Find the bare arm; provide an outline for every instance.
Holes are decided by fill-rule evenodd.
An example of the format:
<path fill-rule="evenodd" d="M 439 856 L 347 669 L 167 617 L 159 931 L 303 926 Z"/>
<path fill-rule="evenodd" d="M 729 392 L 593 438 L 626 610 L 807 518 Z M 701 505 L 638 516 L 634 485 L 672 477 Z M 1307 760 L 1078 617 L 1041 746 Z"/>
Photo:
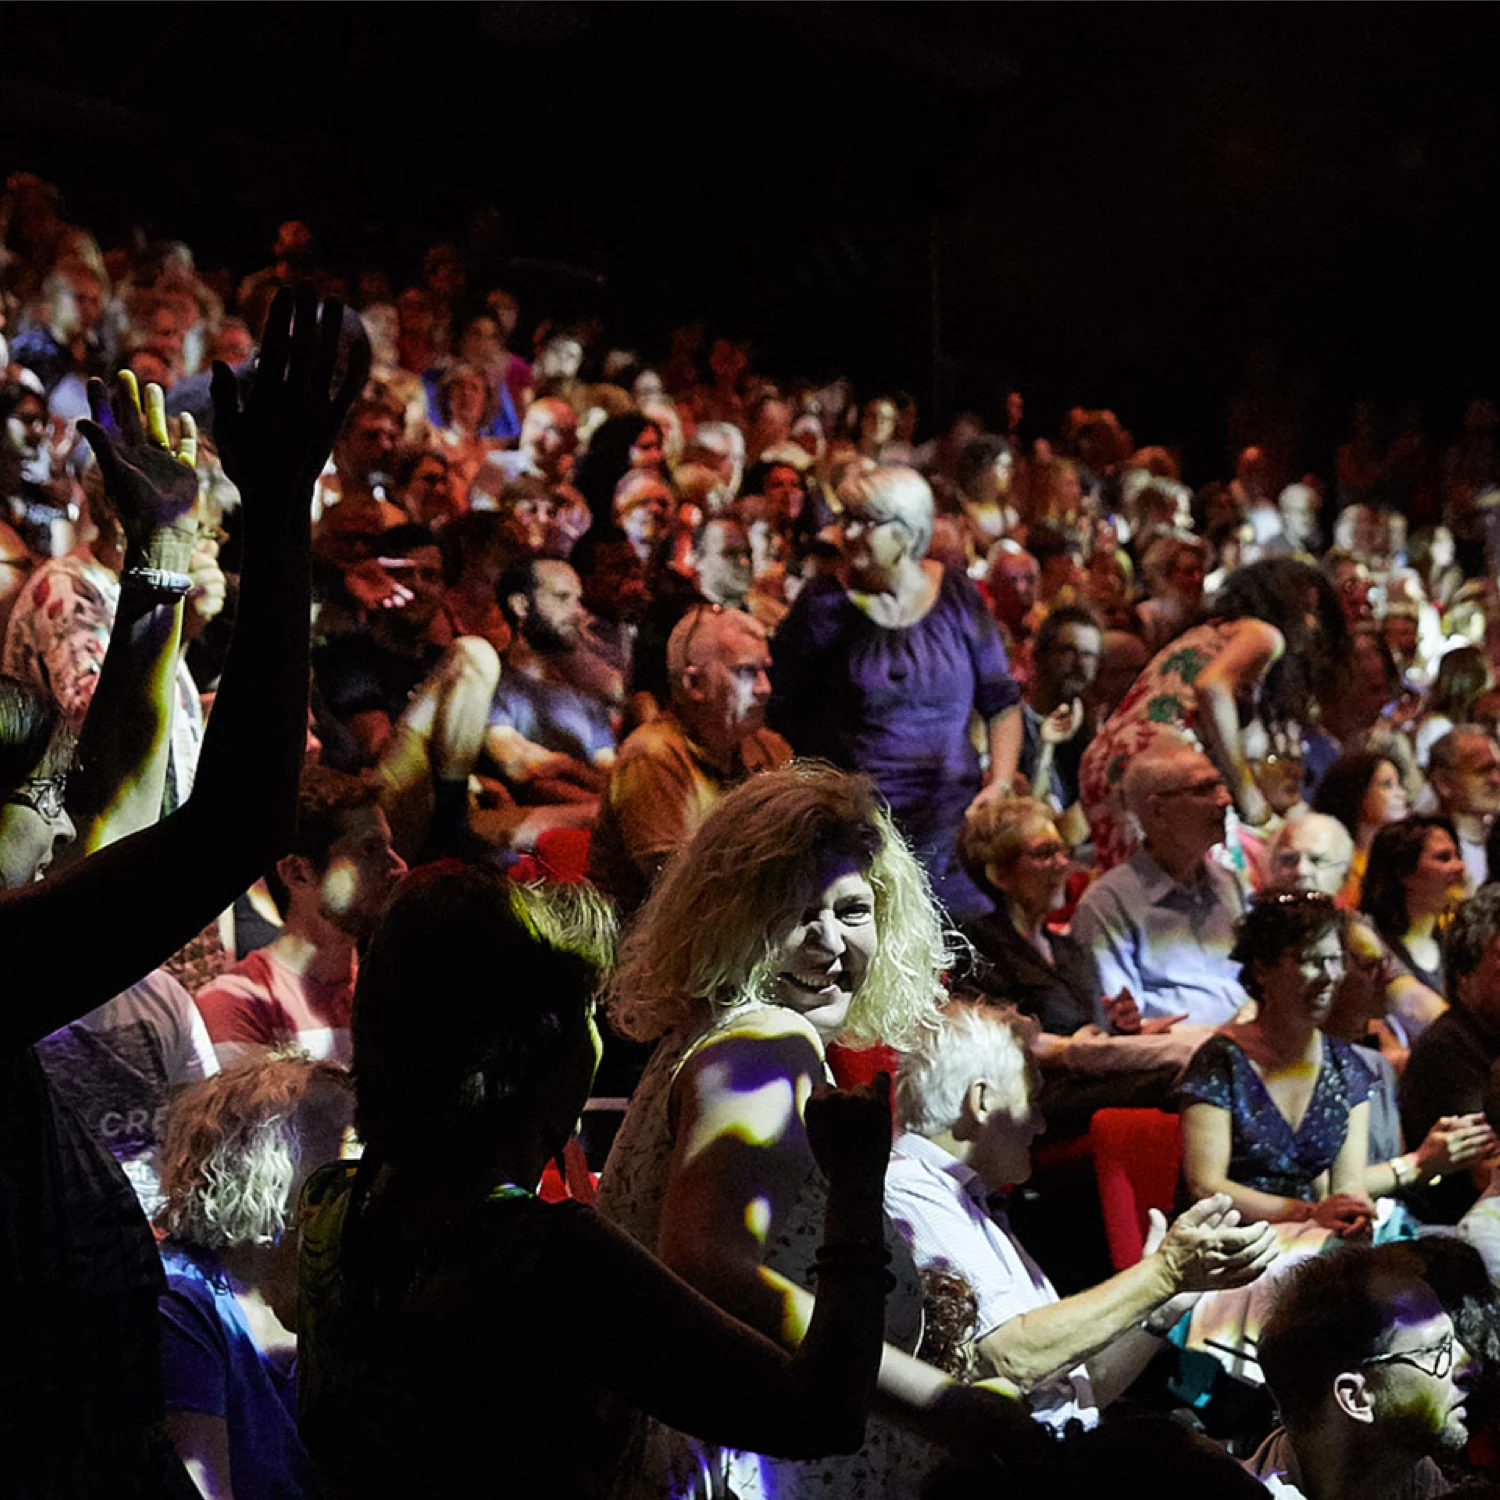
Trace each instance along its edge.
<path fill-rule="evenodd" d="M 987 723 L 987 733 L 990 765 L 988 785 L 1008 790 L 1015 780 L 1023 739 L 1023 726 L 1020 706 L 1015 705 L 992 717 Z"/>
<path fill-rule="evenodd" d="M 320 329 L 310 288 L 296 295 L 297 326 L 292 328 L 293 294 L 278 296 L 248 406 L 241 413 L 233 375 L 215 368 L 216 427 L 228 470 L 241 489 L 246 508 L 246 546 L 236 635 L 205 740 L 193 797 L 171 817 L 94 855 L 55 879 L 0 899 L 0 940 L 8 954 L 5 1023 L 9 1035 L 29 1043 L 129 987 L 192 937 L 282 852 L 295 814 L 296 785 L 305 742 L 308 647 L 308 539 L 311 487 L 347 405 L 362 383 L 367 351 L 357 350 L 338 395 L 327 395 L 338 346 L 339 308 L 329 302 Z M 110 942 L 79 942 L 79 936 L 96 925 L 102 912 L 110 914 Z M 58 972 L 57 954 L 70 955 L 63 975 Z"/>
<path fill-rule="evenodd" d="M 182 1463 L 204 1500 L 233 1500 L 227 1421 L 222 1417 L 174 1409 L 166 1414 L 166 1431 Z"/>
<path fill-rule="evenodd" d="M 793 1210 L 813 1165 L 800 1113 L 801 1101 L 822 1077 L 822 1060 L 803 1023 L 765 1011 L 746 1024 L 762 1028 L 755 1034 L 733 1033 L 698 1051 L 677 1081 L 678 1136 L 661 1222 L 660 1254 L 667 1265 L 721 1306 L 788 1349 L 806 1336 L 814 1302 L 809 1292 L 765 1266 L 766 1246 Z M 877 1390 L 883 1409 L 939 1442 L 954 1446 L 1018 1443 L 1033 1437 L 1018 1406 L 985 1392 L 957 1386 L 949 1376 L 887 1344 L 883 1349 Z"/>
<path fill-rule="evenodd" d="M 1252 618 L 1235 622 L 1223 650 L 1201 672 L 1194 683 L 1198 707 L 1198 729 L 1208 753 L 1218 767 L 1241 815 L 1252 824 L 1264 823 L 1268 810 L 1240 748 L 1241 725 L 1236 700 L 1261 679 L 1285 649 L 1284 637 L 1274 627 Z"/>

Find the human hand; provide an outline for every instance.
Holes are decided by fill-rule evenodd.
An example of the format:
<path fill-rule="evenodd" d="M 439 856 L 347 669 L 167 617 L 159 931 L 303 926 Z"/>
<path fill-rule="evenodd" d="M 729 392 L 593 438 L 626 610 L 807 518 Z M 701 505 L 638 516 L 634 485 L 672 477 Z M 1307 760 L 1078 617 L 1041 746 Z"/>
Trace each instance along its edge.
<path fill-rule="evenodd" d="M 1368 1233 L 1374 1217 L 1374 1209 L 1369 1199 L 1362 1195 L 1340 1193 L 1329 1195 L 1312 1205 L 1310 1220 L 1340 1237 L 1359 1238 Z"/>
<path fill-rule="evenodd" d="M 325 462 L 350 405 L 363 388 L 370 364 L 369 342 L 352 322 L 346 332 L 341 301 L 329 297 L 320 308 L 314 288 L 305 284 L 294 291 L 283 287 L 272 304 L 250 388 L 242 406 L 238 382 L 227 365 L 215 361 L 211 387 L 215 416 L 214 436 L 228 474 L 242 491 L 295 503 L 299 512 Z"/>
<path fill-rule="evenodd" d="M 1274 1230 L 1268 1223 L 1242 1224 L 1228 1194 L 1218 1194 L 1198 1201 L 1163 1232 L 1159 1252 L 1176 1292 L 1203 1292 L 1246 1285 L 1266 1270 L 1277 1255 Z M 1155 1209 L 1153 1224 L 1162 1217 Z"/>
<path fill-rule="evenodd" d="M 1017 794 L 1013 782 L 991 779 L 974 797 L 966 810 L 966 817 L 989 805 Z"/>
<path fill-rule="evenodd" d="M 346 570 L 343 576 L 345 589 L 361 608 L 368 611 L 403 608 L 415 599 L 415 593 L 400 582 L 378 558 L 368 558 Z"/>
<path fill-rule="evenodd" d="M 81 419 L 78 427 L 96 457 L 107 494 L 132 550 L 142 550 L 165 536 L 171 543 L 177 572 L 186 565 L 197 539 L 193 516 L 199 492 L 194 466 L 197 454 L 197 428 L 190 414 L 182 414 L 178 450 L 173 453 L 167 429 L 164 395 L 159 385 L 147 384 L 143 408 L 141 390 L 133 373 L 124 369 L 117 375 L 113 393 L 98 379 L 89 380 L 88 397 L 93 419 Z M 116 432 L 113 436 L 101 425 L 107 410 L 112 416 Z"/>
<path fill-rule="evenodd" d="M 226 600 L 227 582 L 218 560 L 218 545 L 214 540 L 202 541 L 190 557 L 187 572 L 191 584 L 183 619 L 184 635 L 191 638 L 199 634 L 222 610 Z"/>
<path fill-rule="evenodd" d="M 1418 1173 L 1422 1180 L 1471 1166 L 1494 1151 L 1497 1145 L 1496 1135 L 1480 1113 L 1442 1117 L 1432 1127 L 1415 1153 Z"/>
<path fill-rule="evenodd" d="M 1119 993 L 1112 997 L 1105 997 L 1101 1003 L 1107 1021 L 1112 1032 L 1123 1035 L 1141 1034 L 1143 1028 L 1138 1006 L 1129 987 L 1123 987 Z"/>
<path fill-rule="evenodd" d="M 1272 815 L 1269 804 L 1258 788 L 1252 785 L 1247 785 L 1241 789 L 1236 799 L 1236 810 L 1241 822 L 1251 827 L 1260 827 L 1268 823 Z"/>
<path fill-rule="evenodd" d="M 1141 1035 L 1161 1035 L 1170 1031 L 1183 1021 L 1188 1019 L 1188 1013 L 1179 1013 L 1171 1015 L 1150 1018 L 1141 1022 L 1139 1030 Z"/>
<path fill-rule="evenodd" d="M 1081 699 L 1075 698 L 1071 702 L 1060 705 L 1044 718 L 1040 727 L 1041 740 L 1054 746 L 1070 741 L 1083 725 L 1084 711 Z"/>
<path fill-rule="evenodd" d="M 883 1183 L 891 1147 L 890 1074 L 881 1070 L 871 1083 L 841 1090 L 820 1083 L 807 1100 L 804 1118 L 809 1144 L 818 1163 L 830 1181 L 876 1189 Z"/>

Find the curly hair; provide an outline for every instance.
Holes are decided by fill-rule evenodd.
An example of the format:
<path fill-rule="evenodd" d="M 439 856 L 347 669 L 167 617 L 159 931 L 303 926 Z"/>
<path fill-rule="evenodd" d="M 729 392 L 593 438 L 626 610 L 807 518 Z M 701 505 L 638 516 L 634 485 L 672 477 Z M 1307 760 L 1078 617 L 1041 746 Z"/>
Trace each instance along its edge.
<path fill-rule="evenodd" d="M 874 891 L 879 946 L 850 1008 L 844 1035 L 852 1043 L 901 1045 L 934 1020 L 943 995 L 942 976 L 954 960 L 956 939 L 947 934 L 924 872 L 902 840 L 870 781 L 818 763 L 803 762 L 754 776 L 720 801 L 690 842 L 668 863 L 622 946 L 621 963 L 606 994 L 607 1011 L 616 1031 L 642 1042 L 745 1003 L 774 1004 L 772 985 L 777 941 L 789 918 L 815 889 L 830 857 L 849 859 L 864 871 Z"/>
<path fill-rule="evenodd" d="M 1237 925 L 1230 960 L 1240 965 L 1240 984 L 1254 999 L 1262 998 L 1256 968 L 1274 966 L 1287 952 L 1303 950 L 1331 930 L 1342 930 L 1344 917 L 1331 898 L 1322 892 L 1298 891 L 1266 892 L 1256 899 Z"/>
<path fill-rule="evenodd" d="M 341 1132 L 353 1113 L 348 1076 L 337 1066 L 299 1056 L 282 1056 L 238 1065 L 185 1089 L 171 1104 L 158 1157 L 163 1205 L 157 1218 L 161 1228 L 183 1243 L 216 1250 L 277 1242 L 292 1210 L 290 1194 L 303 1162 L 304 1146 L 319 1133 L 329 1138 Z"/>
<path fill-rule="evenodd" d="M 492 1152 L 496 1138 L 525 1119 L 537 1103 L 535 1089 L 582 1041 L 600 974 L 612 961 L 614 916 L 604 899 L 587 886 L 513 883 L 494 870 L 444 861 L 425 867 L 406 879 L 395 897 L 360 967 L 351 1027 L 358 1130 L 368 1150 L 385 1160 Z M 419 1048 L 412 1045 L 412 1017 L 437 1000 L 442 1019 Z"/>
<path fill-rule="evenodd" d="M 1412 816 L 1382 828 L 1372 842 L 1360 898 L 1360 910 L 1371 917 L 1378 931 L 1387 939 L 1403 940 L 1411 924 L 1405 883 L 1416 871 L 1430 835 L 1435 832 L 1447 833 L 1458 848 L 1458 837 L 1453 823 L 1444 816 Z"/>

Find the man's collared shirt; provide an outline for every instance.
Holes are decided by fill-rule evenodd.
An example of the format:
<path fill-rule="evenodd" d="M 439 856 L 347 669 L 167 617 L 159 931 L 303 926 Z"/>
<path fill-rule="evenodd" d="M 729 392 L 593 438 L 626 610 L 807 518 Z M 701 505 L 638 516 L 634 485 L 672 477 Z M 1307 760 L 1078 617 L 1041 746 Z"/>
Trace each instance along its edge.
<path fill-rule="evenodd" d="M 987 1209 L 985 1185 L 974 1171 L 927 1138 L 905 1131 L 895 1139 L 886 1180 L 886 1211 L 911 1250 L 918 1269 L 939 1269 L 962 1276 L 974 1293 L 978 1311 L 974 1336 L 977 1341 L 1014 1318 L 1060 1300 L 1050 1282 L 1011 1234 L 1002 1214 Z M 1074 1418 L 1091 1427 L 1099 1420 L 1087 1369 L 1081 1365 L 1030 1392 L 1027 1399 L 1034 1417 L 1059 1429 Z"/>
<path fill-rule="evenodd" d="M 1071 927 L 1072 936 L 1092 955 L 1101 1000 L 1129 988 L 1143 1019 L 1184 1013 L 1191 1023 L 1219 1026 L 1229 1021 L 1248 998 L 1239 981 L 1239 965 L 1230 959 L 1236 924 L 1245 909 L 1241 889 L 1232 875 L 1205 857 L 1202 880 L 1189 887 L 1178 884 L 1149 853 L 1143 850 L 1099 878 L 1082 897 Z M 1100 1005 L 1099 1024 L 1107 1025 Z"/>

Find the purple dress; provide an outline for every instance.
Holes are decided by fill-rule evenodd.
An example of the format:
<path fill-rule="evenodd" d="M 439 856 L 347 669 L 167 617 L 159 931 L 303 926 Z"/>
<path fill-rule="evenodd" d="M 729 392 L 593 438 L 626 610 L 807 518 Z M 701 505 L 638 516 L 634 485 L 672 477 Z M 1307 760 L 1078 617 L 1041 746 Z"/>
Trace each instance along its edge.
<path fill-rule="evenodd" d="M 972 712 L 988 719 L 1021 701 L 996 627 L 976 589 L 961 571 L 948 569 L 930 612 L 908 627 L 886 628 L 874 622 L 833 578 L 810 579 L 773 639 L 773 689 L 768 722 L 789 740 L 797 756 L 822 758 L 841 768 L 870 775 L 887 801 L 897 822 L 930 875 L 936 893 L 955 922 L 983 914 L 993 905 L 960 869 L 955 843 L 965 810 L 982 785 L 980 760 L 968 731 Z"/>

